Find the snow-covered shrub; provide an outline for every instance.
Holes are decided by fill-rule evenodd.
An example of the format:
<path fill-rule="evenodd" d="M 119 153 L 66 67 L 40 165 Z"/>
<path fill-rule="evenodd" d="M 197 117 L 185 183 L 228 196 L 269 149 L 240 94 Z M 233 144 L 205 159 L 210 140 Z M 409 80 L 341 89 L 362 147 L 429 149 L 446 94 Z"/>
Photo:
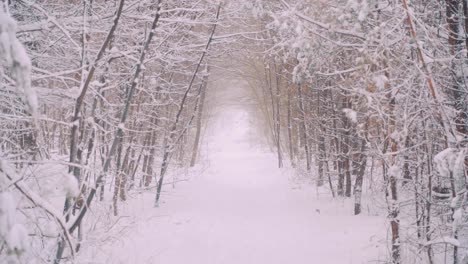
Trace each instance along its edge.
<path fill-rule="evenodd" d="M 458 242 L 460 245 L 458 254 L 460 259 L 462 260 L 461 263 L 468 263 L 468 252 L 467 248 L 468 244 L 468 197 L 465 174 L 464 162 L 466 154 L 466 149 L 448 148 L 439 153 L 433 158 L 438 172 L 441 176 L 453 180 L 456 194 L 451 203 L 451 207 L 453 210 L 453 220 L 452 224 L 453 236 Z"/>
<path fill-rule="evenodd" d="M 14 195 L 17 182 L 24 179 L 15 177 L 14 176 L 13 168 L 6 163 L 4 153 L 0 151 L 0 263 L 21 263 L 23 256 L 29 248 L 29 242 L 28 233 L 25 227 L 18 218 L 18 202 Z M 9 15 L 2 4 L 0 7 L 0 52 L 1 64 L 11 75 L 16 85 L 17 93 L 23 96 L 23 99 L 29 107 L 30 113 L 37 118 L 37 97 L 35 92 L 31 86 L 31 62 L 23 46 L 16 37 L 16 23 Z"/>

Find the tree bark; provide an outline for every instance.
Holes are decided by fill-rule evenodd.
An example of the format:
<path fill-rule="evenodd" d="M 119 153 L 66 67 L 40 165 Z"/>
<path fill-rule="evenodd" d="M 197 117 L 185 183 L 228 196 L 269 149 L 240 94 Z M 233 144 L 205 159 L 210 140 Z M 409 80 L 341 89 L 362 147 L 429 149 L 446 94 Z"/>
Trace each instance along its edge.
<path fill-rule="evenodd" d="M 367 155 L 365 154 L 367 142 L 367 138 L 363 138 L 359 140 L 361 141 L 360 153 L 357 155 L 359 156 L 358 161 L 356 164 L 357 168 L 356 169 L 356 178 L 354 187 L 355 203 L 354 210 L 354 214 L 357 215 L 361 213 L 362 188 L 363 184 L 364 176 L 366 170 L 367 164 Z M 368 122 L 366 119 L 366 124 L 364 129 L 365 131 L 366 136 L 364 137 L 367 137 L 368 126 Z"/>
<path fill-rule="evenodd" d="M 204 77 L 200 86 L 200 99 L 198 103 L 199 104 L 197 113 L 196 130 L 195 140 L 191 158 L 190 167 L 194 167 L 195 165 L 199 150 L 199 146 L 200 142 L 202 126 L 202 121 L 204 106 L 206 94 L 207 84 L 208 78 L 209 66 L 206 66 L 206 72 Z"/>
<path fill-rule="evenodd" d="M 317 98 L 317 108 L 318 128 L 317 132 L 318 142 L 318 173 L 317 186 L 323 186 L 324 182 L 324 169 L 325 161 L 327 157 L 326 150 L 326 145 L 325 138 L 324 134 L 326 133 L 325 128 L 325 121 L 323 116 L 322 115 L 322 110 L 321 97 L 322 91 L 318 91 Z"/>
<path fill-rule="evenodd" d="M 292 113 L 291 98 L 291 87 L 288 87 L 287 102 L 287 118 L 288 136 L 288 140 L 289 150 L 290 160 L 292 167 L 295 167 L 295 161 L 293 137 Z"/>
<path fill-rule="evenodd" d="M 276 118 L 275 122 L 276 136 L 276 141 L 278 160 L 278 167 L 281 168 L 283 167 L 282 155 L 281 150 L 281 129 L 280 108 L 280 79 L 279 81 L 280 76 L 277 70 L 276 62 L 274 62 L 274 68 L 276 92 L 275 96 L 276 106 Z"/>
<path fill-rule="evenodd" d="M 306 158 L 306 165 L 307 171 L 310 171 L 311 167 L 310 160 L 310 152 L 308 140 L 308 131 L 307 127 L 306 120 L 304 105 L 304 101 L 302 93 L 302 88 L 300 84 L 299 83 L 297 87 L 298 91 L 298 97 L 299 110 L 301 118 L 301 126 L 303 131 L 303 135 L 300 137 L 304 139 L 303 140 L 304 147 Z"/>

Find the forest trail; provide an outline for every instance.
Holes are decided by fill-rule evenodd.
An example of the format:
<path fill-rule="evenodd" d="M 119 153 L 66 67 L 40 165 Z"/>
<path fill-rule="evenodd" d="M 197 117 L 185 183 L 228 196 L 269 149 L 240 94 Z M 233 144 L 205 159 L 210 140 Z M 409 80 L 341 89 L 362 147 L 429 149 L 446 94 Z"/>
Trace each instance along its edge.
<path fill-rule="evenodd" d="M 217 94 L 210 127 L 205 136 L 206 156 L 210 162 L 208 168 L 190 181 L 178 183 L 175 189 L 168 187 L 163 196 L 163 202 L 158 209 L 151 207 L 153 196 L 145 193 L 125 207 L 128 215 L 137 215 L 139 220 L 128 231 L 125 238 L 98 250 L 90 257 L 94 262 L 115 263 L 212 264 L 256 264 L 313 263 L 328 264 L 367 263 L 376 261 L 383 250 L 377 234 L 385 233 L 384 220 L 378 217 L 362 216 L 352 216 L 351 206 L 347 211 L 342 202 L 332 203 L 328 194 L 317 198 L 313 188 L 293 188 L 287 174 L 288 170 L 277 169 L 276 155 L 261 150 L 254 144 L 256 136 L 245 97 L 239 96 L 239 91 L 226 91 Z"/>

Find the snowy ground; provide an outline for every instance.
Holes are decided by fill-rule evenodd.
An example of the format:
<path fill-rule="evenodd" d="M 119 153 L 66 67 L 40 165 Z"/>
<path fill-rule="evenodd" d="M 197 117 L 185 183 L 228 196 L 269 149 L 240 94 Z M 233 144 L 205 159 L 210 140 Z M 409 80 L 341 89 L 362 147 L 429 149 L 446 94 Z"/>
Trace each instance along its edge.
<path fill-rule="evenodd" d="M 243 97 L 243 83 L 231 80 L 228 84 L 230 90 L 218 91 L 209 130 L 205 133 L 205 159 L 209 164 L 204 172 L 192 177 L 190 181 L 178 183 L 175 189 L 168 187 L 163 195 L 163 202 L 159 208 L 153 208 L 153 194 L 142 194 L 130 201 L 124 208 L 125 214 L 135 216 L 135 223 L 115 239 L 100 246 L 86 249 L 80 259 L 80 263 L 147 263 L 184 264 L 191 263 L 215 264 L 309 263 L 331 264 L 364 263 L 375 263 L 384 259 L 385 249 L 381 240 L 387 234 L 383 218 L 370 216 L 352 216 L 350 204 L 332 200 L 325 194 L 318 198 L 313 187 L 294 188 L 289 179 L 290 169 L 276 169 L 277 163 L 274 155 L 261 150 L 254 143 L 257 139 L 250 115 L 250 102 Z"/>

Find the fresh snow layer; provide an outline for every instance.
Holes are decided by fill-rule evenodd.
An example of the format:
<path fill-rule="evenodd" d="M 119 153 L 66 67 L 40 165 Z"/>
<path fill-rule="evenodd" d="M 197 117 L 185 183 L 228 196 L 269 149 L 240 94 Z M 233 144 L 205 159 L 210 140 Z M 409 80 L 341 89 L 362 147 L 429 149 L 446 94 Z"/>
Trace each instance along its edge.
<path fill-rule="evenodd" d="M 232 81 L 228 90 L 217 91 L 217 98 L 211 98 L 216 104 L 212 111 L 209 129 L 205 134 L 204 157 L 209 163 L 206 170 L 187 181 L 178 183 L 174 189 L 166 184 L 162 197 L 163 201 L 159 208 L 152 207 L 154 193 L 143 193 L 125 204 L 124 214 L 136 217 L 135 223 L 111 242 L 85 250 L 80 259 L 79 263 L 118 263 L 211 264 L 255 264 L 314 263 L 327 264 L 368 263 L 385 259 L 382 238 L 386 232 L 383 218 L 372 216 L 353 216 L 351 204 L 333 200 L 327 195 L 316 196 L 315 187 L 307 186 L 293 189 L 288 177 L 290 169 L 277 169 L 277 161 L 274 154 L 260 150 L 251 142 L 260 140 L 255 135 L 256 130 L 251 119 L 253 104 L 239 95 L 246 94 L 243 83 Z"/>

